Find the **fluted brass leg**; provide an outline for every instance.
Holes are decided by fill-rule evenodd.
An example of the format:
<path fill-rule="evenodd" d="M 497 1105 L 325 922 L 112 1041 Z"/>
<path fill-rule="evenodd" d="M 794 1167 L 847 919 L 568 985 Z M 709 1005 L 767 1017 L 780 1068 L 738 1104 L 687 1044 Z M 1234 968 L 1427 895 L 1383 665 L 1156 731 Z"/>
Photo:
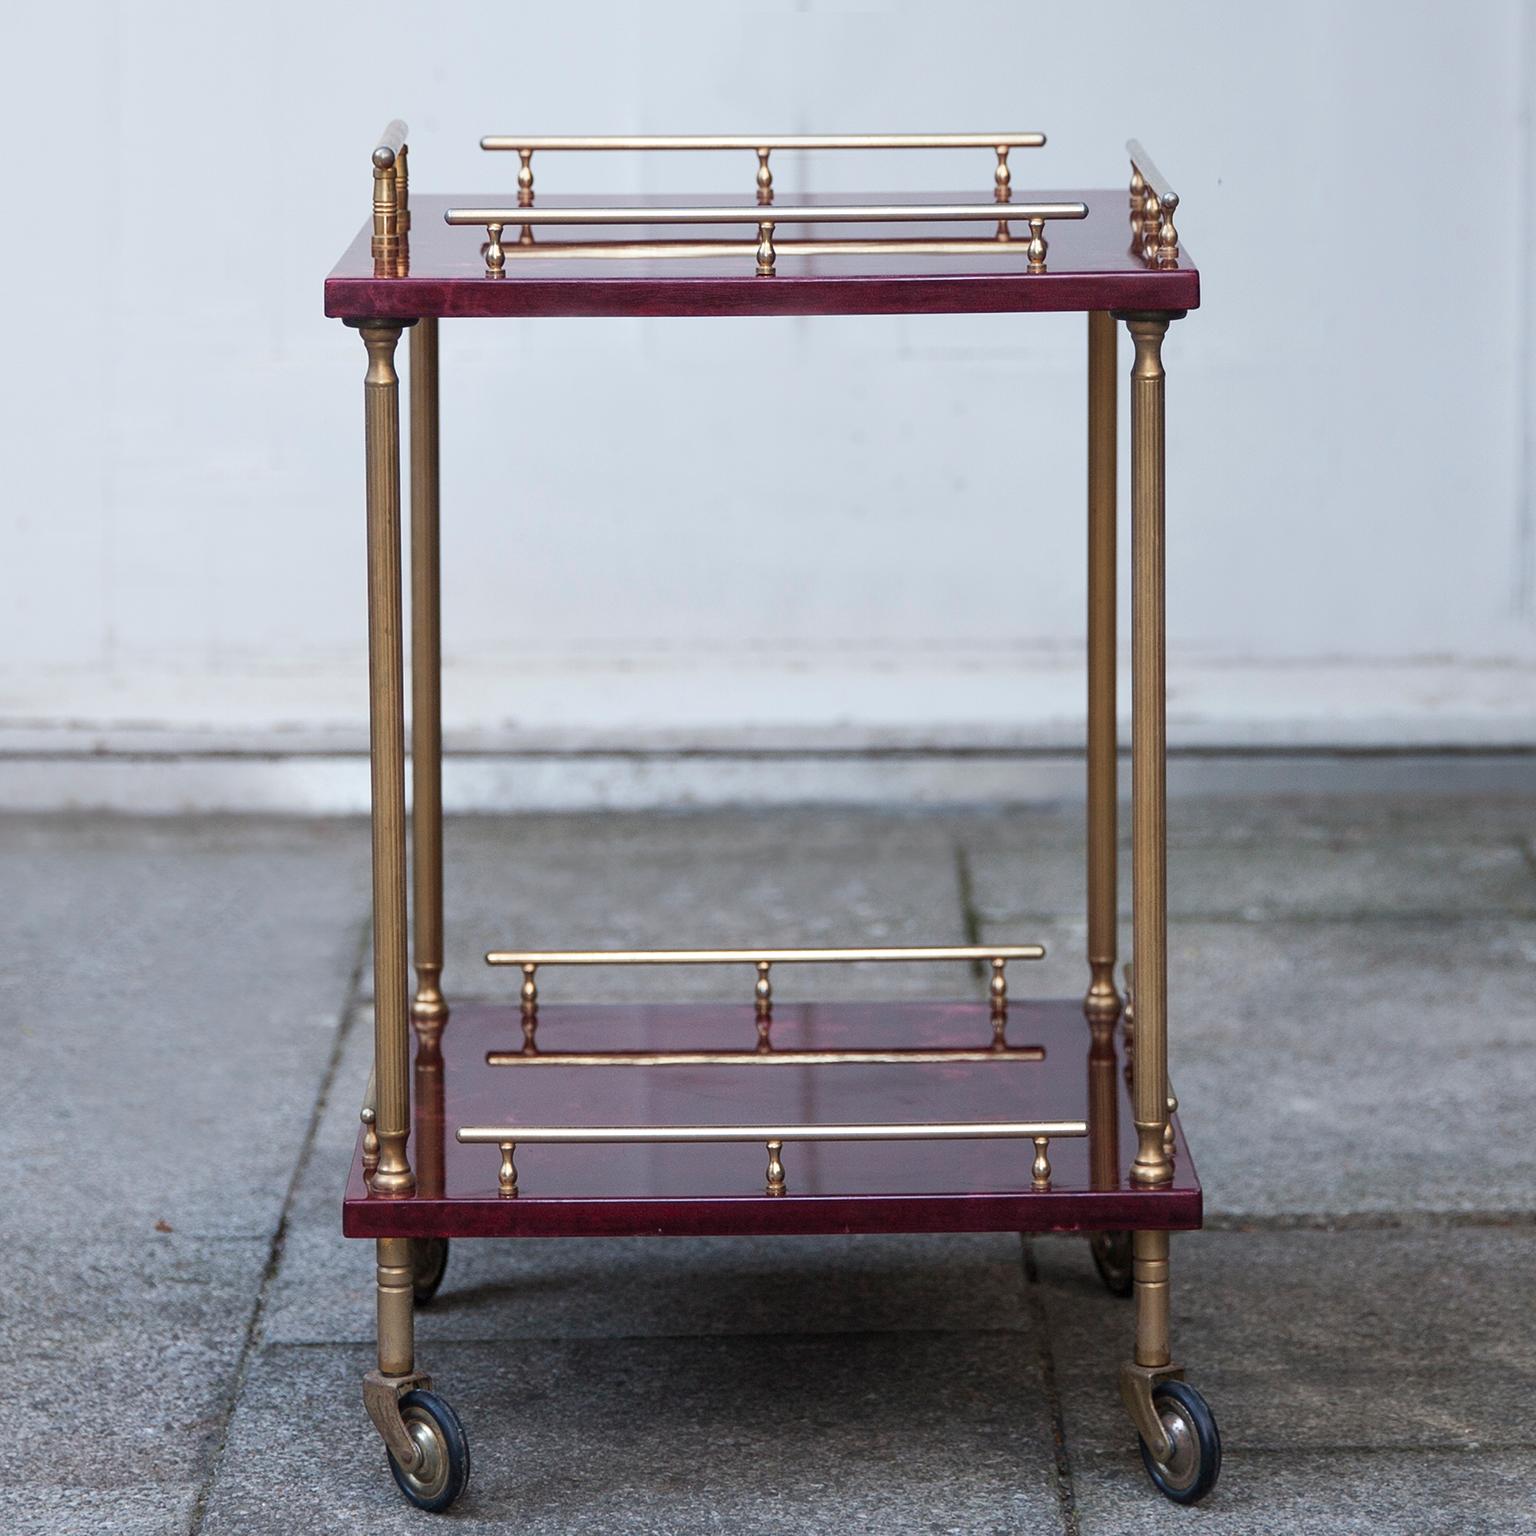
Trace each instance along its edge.
<path fill-rule="evenodd" d="M 1133 717 L 1133 949 L 1136 991 L 1136 1027 L 1132 1093 L 1139 1147 L 1131 1172 L 1135 1183 L 1151 1186 L 1169 1183 L 1173 1174 L 1163 1141 L 1167 1117 L 1166 964 L 1165 564 L 1164 544 L 1165 492 L 1164 372 L 1160 352 L 1170 317 L 1156 314 L 1127 317 L 1136 352 L 1131 385 L 1132 423 Z"/>
<path fill-rule="evenodd" d="M 416 991 L 411 1013 L 418 1029 L 426 1033 L 441 1027 L 449 1015 L 440 982 L 443 965 L 443 901 L 439 505 L 438 321 L 430 317 L 421 319 L 412 332 L 410 377 L 411 431 L 412 808 L 411 813 Z"/>
<path fill-rule="evenodd" d="M 1087 700 L 1087 895 L 1089 986 L 1083 1006 L 1092 1025 L 1112 1026 L 1121 1010 L 1114 979 L 1118 921 L 1117 866 L 1116 493 L 1117 332 L 1114 318 L 1106 312 L 1088 313 L 1088 575 L 1087 594 L 1088 687 Z"/>
<path fill-rule="evenodd" d="M 400 558 L 400 472 L 398 380 L 393 360 L 402 324 L 370 321 L 359 326 L 369 356 L 365 385 L 372 830 L 376 1120 L 380 1157 L 370 1185 L 374 1195 L 409 1195 L 416 1185 L 407 1156 L 409 1125 L 406 908 L 402 605 Z M 406 1294 L 409 1301 L 409 1258 L 405 1258 Z"/>

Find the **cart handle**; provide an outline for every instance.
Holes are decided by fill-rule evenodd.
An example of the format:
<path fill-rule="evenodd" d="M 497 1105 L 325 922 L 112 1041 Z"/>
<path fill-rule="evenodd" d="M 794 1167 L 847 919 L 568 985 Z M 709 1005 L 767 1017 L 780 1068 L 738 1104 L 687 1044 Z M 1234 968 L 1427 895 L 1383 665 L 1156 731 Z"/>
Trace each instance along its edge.
<path fill-rule="evenodd" d="M 1139 141 L 1132 139 L 1126 145 L 1132 168 L 1130 187 L 1130 218 L 1132 229 L 1132 249 L 1149 265 L 1167 267 L 1176 265 L 1179 253 L 1177 232 L 1172 217 L 1179 204 L 1179 196 L 1166 181 Z"/>
<path fill-rule="evenodd" d="M 1035 1144 L 1031 1186 L 1038 1191 L 1050 1189 L 1051 1173 L 1048 1151 L 1050 1137 L 1085 1137 L 1089 1131 L 1085 1120 L 1066 1121 L 752 1125 L 552 1126 L 463 1126 L 455 1133 L 458 1143 L 497 1145 L 502 1155 L 497 1184 L 502 1195 L 515 1197 L 519 1191 L 514 1155 L 518 1144 L 611 1144 L 764 1142 L 769 1156 L 765 1193 L 771 1196 L 787 1192 L 781 1152 L 785 1141 L 857 1142 L 927 1140 L 1029 1139 Z"/>
<path fill-rule="evenodd" d="M 408 126 L 403 120 L 395 119 L 386 125 L 371 154 L 373 177 L 373 211 L 372 252 L 376 260 L 392 261 L 399 254 L 400 246 L 410 227 L 408 184 Z"/>
<path fill-rule="evenodd" d="M 995 154 L 994 193 L 996 201 L 1009 200 L 1011 180 L 1007 157 L 1011 148 L 1042 148 L 1047 139 L 1040 131 L 990 134 L 935 134 L 749 135 L 485 136 L 479 142 L 483 151 L 516 151 L 521 162 L 518 176 L 519 206 L 531 206 L 535 196 L 531 161 L 535 151 L 691 151 L 746 150 L 754 152 L 759 163 L 756 175 L 757 200 L 761 205 L 773 202 L 773 183 L 769 160 L 773 149 L 813 150 L 845 150 L 993 148 Z"/>
<path fill-rule="evenodd" d="M 975 945 L 842 948 L 769 948 L 666 950 L 509 950 L 488 952 L 485 957 L 488 966 L 519 966 L 524 974 L 521 996 L 524 1012 L 536 1012 L 538 998 L 536 975 L 539 966 L 719 965 L 752 964 L 757 971 L 755 996 L 759 1012 L 768 1012 L 772 998 L 770 972 L 773 964 L 880 962 L 988 961 L 991 967 L 990 996 L 995 1010 L 1007 1007 L 1006 962 L 1045 959 L 1046 947 L 1037 944 L 986 946 Z"/>

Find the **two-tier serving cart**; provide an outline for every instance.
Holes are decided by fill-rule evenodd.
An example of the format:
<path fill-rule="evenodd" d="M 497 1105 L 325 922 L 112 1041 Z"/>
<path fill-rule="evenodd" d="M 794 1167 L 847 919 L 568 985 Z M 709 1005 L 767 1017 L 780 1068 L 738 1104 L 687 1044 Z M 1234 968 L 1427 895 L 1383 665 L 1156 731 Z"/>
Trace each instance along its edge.
<path fill-rule="evenodd" d="M 1133 141 L 1129 190 L 1017 194 L 1009 152 L 1043 145 L 1043 134 L 555 138 L 512 135 L 482 145 L 518 156 L 516 195 L 483 203 L 409 194 L 405 125 L 394 122 L 373 152 L 373 214 L 325 283 L 325 312 L 358 329 L 364 341 L 375 972 L 375 1062 L 344 1202 L 344 1233 L 377 1241 L 378 1368 L 365 1376 L 363 1396 L 404 1496 L 424 1509 L 446 1509 L 468 1479 L 468 1447 L 459 1419 L 416 1365 L 412 1311 L 437 1289 L 451 1237 L 983 1231 L 1083 1231 L 1110 1290 L 1135 1297 L 1134 1349 L 1119 1382 L 1152 1481 L 1173 1500 L 1193 1503 L 1216 1482 L 1221 1445 L 1211 1413 L 1171 1353 L 1168 1233 L 1201 1225 L 1201 1191 L 1174 1112 L 1166 1065 L 1164 562 L 1164 333 L 1199 300 L 1199 281 L 1173 226 L 1177 197 Z M 489 963 L 512 968 L 519 996 L 501 1008 L 447 1004 L 441 985 L 443 957 L 439 585 L 438 321 L 521 317 L 1019 313 L 1087 314 L 1087 995 L 1063 1001 L 1021 1000 L 1007 965 L 1041 957 L 1039 945 L 642 951 L 492 951 Z M 1116 980 L 1116 321 L 1131 333 L 1133 960 L 1122 999 Z M 688 149 L 755 156 L 755 190 L 742 197 L 614 200 L 534 192 L 535 154 Z M 992 185 L 979 195 L 782 197 L 772 179 L 777 150 L 985 149 Z M 785 1004 L 773 998 L 774 968 L 803 961 L 973 961 L 990 982 L 975 1001 Z M 739 1005 L 578 1004 L 542 998 L 556 966 L 737 965 L 745 978 Z M 411 832 L 415 992 L 409 979 L 398 339 L 410 328 Z"/>

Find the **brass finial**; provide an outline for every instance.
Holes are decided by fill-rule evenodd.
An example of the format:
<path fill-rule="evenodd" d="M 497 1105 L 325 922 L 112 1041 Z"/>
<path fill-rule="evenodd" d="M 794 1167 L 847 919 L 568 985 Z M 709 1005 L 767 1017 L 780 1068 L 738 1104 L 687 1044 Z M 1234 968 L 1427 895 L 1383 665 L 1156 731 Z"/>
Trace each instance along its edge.
<path fill-rule="evenodd" d="M 786 1194 L 786 1178 L 784 1166 L 781 1159 L 782 1141 L 771 1140 L 766 1143 L 769 1161 L 766 1172 L 766 1193 L 771 1196 Z"/>
<path fill-rule="evenodd" d="M 1044 235 L 1045 223 L 1044 218 L 1030 218 L 1029 223 L 1031 235 L 1027 248 L 1028 270 L 1032 273 L 1043 273 L 1046 269 L 1047 242 Z"/>
<path fill-rule="evenodd" d="M 1037 1190 L 1049 1189 L 1051 1181 L 1051 1166 L 1048 1155 L 1049 1138 L 1045 1136 L 1037 1136 L 1032 1138 L 1035 1149 L 1035 1154 L 1032 1165 L 1032 1177 L 1033 1187 Z"/>

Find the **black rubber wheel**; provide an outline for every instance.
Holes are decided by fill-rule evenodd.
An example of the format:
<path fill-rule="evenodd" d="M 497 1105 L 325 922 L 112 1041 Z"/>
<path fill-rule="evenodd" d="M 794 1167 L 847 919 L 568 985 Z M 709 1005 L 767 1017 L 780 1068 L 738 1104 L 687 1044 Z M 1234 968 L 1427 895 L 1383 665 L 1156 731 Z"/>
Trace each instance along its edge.
<path fill-rule="evenodd" d="M 1090 1234 L 1090 1249 L 1096 1269 L 1107 1290 L 1117 1297 L 1131 1297 L 1134 1289 L 1133 1266 L 1133 1239 L 1130 1231 L 1103 1231 Z"/>
<path fill-rule="evenodd" d="M 390 1470 L 399 1489 L 408 1501 L 424 1511 L 436 1513 L 448 1509 L 462 1493 L 469 1479 L 470 1459 L 467 1437 L 454 1410 L 435 1393 L 419 1389 L 405 1393 L 399 1401 L 400 1412 L 408 1432 L 423 1454 L 416 1470 L 403 1470 L 391 1452 L 386 1452 Z"/>
<path fill-rule="evenodd" d="M 1152 1482 L 1168 1499 L 1183 1505 L 1192 1505 L 1208 1494 L 1217 1482 L 1221 1465 L 1221 1440 L 1214 1416 L 1201 1394 L 1186 1382 L 1170 1379 L 1155 1386 L 1152 1395 L 1154 1405 L 1174 1447 L 1168 1463 L 1157 1463 L 1144 1440 L 1138 1437 L 1141 1456 Z"/>
<path fill-rule="evenodd" d="M 447 1267 L 450 1248 L 449 1239 L 443 1237 L 411 1238 L 412 1279 L 414 1302 L 419 1306 L 429 1303 L 438 1291 Z"/>

